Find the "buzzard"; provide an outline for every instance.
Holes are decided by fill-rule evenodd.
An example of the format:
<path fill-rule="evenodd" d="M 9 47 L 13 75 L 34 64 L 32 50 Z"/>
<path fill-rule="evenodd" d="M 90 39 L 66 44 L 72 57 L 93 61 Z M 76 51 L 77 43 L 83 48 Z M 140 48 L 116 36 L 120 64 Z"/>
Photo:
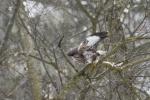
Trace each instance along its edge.
<path fill-rule="evenodd" d="M 72 49 L 66 54 L 74 59 L 72 60 L 74 60 L 80 63 L 91 63 L 96 60 L 97 57 L 101 55 L 99 54 L 101 53 L 97 52 L 97 47 L 98 43 L 107 37 L 107 33 L 109 32 L 99 32 L 95 33 L 89 36 L 84 40 L 81 42 L 79 46 Z"/>

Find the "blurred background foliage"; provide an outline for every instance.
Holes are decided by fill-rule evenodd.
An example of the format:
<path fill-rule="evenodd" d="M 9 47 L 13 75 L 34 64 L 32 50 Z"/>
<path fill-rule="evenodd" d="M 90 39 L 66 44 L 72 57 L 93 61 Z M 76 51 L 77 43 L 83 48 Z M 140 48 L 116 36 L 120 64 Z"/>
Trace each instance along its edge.
<path fill-rule="evenodd" d="M 0 0 L 0 74 L 0 99 L 3 100 L 149 100 L 150 98 L 150 24 L 150 0 Z M 75 62 L 66 55 L 67 51 L 71 48 L 78 46 L 81 41 L 87 36 L 97 31 L 108 31 L 110 36 L 99 45 L 98 49 L 107 51 L 107 55 L 100 59 L 93 71 L 92 70 L 93 65 L 81 64 Z M 102 62 L 107 61 L 116 65 L 121 63 L 121 65 L 115 67 Z"/>

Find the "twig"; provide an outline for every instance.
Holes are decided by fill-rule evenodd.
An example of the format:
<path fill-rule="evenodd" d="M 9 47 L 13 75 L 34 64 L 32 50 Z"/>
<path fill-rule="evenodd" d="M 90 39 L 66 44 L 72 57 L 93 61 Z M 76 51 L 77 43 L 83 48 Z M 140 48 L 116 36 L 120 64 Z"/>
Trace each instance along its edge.
<path fill-rule="evenodd" d="M 16 3 L 15 9 L 12 17 L 10 20 L 8 25 L 6 31 L 5 35 L 4 40 L 2 43 L 2 47 L 0 49 L 0 55 L 2 55 L 4 50 L 6 49 L 8 40 L 9 38 L 9 36 L 12 30 L 16 16 L 19 10 L 20 4 L 21 4 L 20 0 L 17 0 Z"/>
<path fill-rule="evenodd" d="M 59 47 L 61 52 L 65 59 L 71 66 L 74 70 L 74 71 L 78 72 L 78 71 L 75 67 L 67 57 L 62 48 L 61 47 L 61 42 L 63 41 L 64 35 L 60 40 L 58 44 L 58 48 Z"/>
<path fill-rule="evenodd" d="M 56 66 L 55 66 L 57 70 L 60 81 L 62 87 L 63 85 L 62 78 L 60 72 L 59 66 L 57 60 L 57 59 L 54 48 L 53 49 L 53 53 L 55 61 Z"/>

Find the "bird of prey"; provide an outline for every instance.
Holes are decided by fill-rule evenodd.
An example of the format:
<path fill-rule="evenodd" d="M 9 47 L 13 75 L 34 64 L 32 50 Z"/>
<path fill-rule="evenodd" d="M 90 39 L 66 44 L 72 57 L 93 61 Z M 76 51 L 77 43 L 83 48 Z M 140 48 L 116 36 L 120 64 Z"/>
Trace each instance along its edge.
<path fill-rule="evenodd" d="M 101 55 L 99 53 L 98 51 L 97 53 L 97 47 L 98 43 L 107 37 L 107 33 L 109 32 L 98 32 L 96 33 L 95 33 L 89 36 L 84 40 L 81 42 L 79 46 L 74 48 L 69 51 L 67 55 L 73 58 L 73 60 L 74 60 L 80 63 L 91 63 L 96 60 L 97 56 Z"/>

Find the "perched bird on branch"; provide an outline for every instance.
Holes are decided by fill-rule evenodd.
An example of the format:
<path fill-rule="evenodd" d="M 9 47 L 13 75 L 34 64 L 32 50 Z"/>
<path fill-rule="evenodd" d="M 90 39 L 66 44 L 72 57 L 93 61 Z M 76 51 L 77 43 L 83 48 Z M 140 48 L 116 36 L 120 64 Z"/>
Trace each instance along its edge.
<path fill-rule="evenodd" d="M 101 55 L 98 51 L 97 53 L 97 46 L 100 41 L 104 40 L 107 36 L 108 32 L 99 32 L 95 33 L 89 36 L 84 40 L 81 42 L 79 46 L 70 50 L 67 55 L 71 57 L 76 61 L 80 63 L 91 63 L 96 60 L 97 57 Z"/>

